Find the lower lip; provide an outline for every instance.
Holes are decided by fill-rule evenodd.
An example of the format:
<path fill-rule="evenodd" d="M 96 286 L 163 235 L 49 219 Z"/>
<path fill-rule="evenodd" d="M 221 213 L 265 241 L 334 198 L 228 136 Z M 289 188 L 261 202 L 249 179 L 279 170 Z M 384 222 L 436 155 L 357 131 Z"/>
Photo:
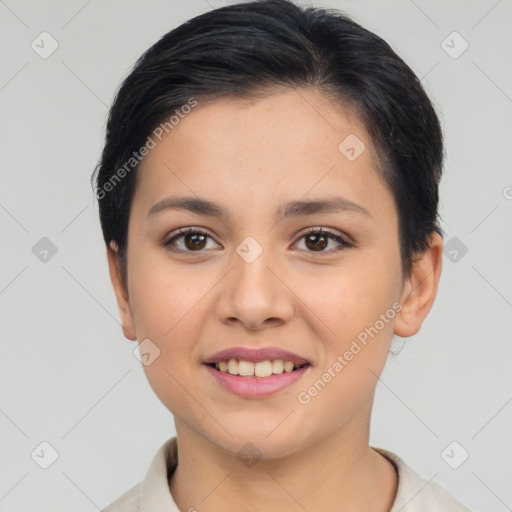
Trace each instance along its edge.
<path fill-rule="evenodd" d="M 237 395 L 247 398 L 257 398 L 270 396 L 278 392 L 294 383 L 304 375 L 310 367 L 310 364 L 291 372 L 283 372 L 282 374 L 269 376 L 264 378 L 256 377 L 246 377 L 236 376 L 222 372 L 208 365 L 204 365 L 213 377 L 227 390 Z"/>

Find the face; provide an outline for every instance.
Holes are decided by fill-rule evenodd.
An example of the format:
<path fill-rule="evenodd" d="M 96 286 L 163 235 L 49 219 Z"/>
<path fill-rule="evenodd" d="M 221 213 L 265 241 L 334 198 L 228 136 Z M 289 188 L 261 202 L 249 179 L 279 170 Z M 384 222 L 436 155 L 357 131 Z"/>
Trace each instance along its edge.
<path fill-rule="evenodd" d="M 154 391 L 174 416 L 177 429 L 187 429 L 219 447 L 236 452 L 249 440 L 268 457 L 289 454 L 329 436 L 367 431 L 375 386 L 386 360 L 393 332 L 406 337 L 418 330 L 432 303 L 440 265 L 432 256 L 427 260 L 437 265 L 433 280 L 414 288 L 414 279 L 401 274 L 397 213 L 392 194 L 377 173 L 375 153 L 365 127 L 354 114 L 315 91 L 297 89 L 249 102 L 224 99 L 197 105 L 142 161 L 130 214 L 127 257 L 128 291 L 122 290 L 113 251 L 109 251 L 110 270 L 127 338 L 147 344 L 152 362 L 143 368 Z M 230 377 L 203 363 L 219 351 L 232 348 L 253 349 L 275 348 L 290 352 L 308 363 L 303 369 L 269 377 Z M 208 201 L 211 205 L 172 206 L 170 201 L 186 197 Z M 275 360 L 280 356 L 266 354 L 264 358 Z"/>

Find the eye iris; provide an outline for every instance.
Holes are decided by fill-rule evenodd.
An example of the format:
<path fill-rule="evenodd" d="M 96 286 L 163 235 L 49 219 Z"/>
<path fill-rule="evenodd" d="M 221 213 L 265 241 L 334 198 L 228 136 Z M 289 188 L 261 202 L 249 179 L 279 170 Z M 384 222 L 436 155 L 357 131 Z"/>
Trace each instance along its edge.
<path fill-rule="evenodd" d="M 328 240 L 326 236 L 322 234 L 318 233 L 314 233 L 316 234 L 311 234 L 306 237 L 306 244 L 308 248 L 313 249 L 323 249 L 327 246 L 328 242 Z M 310 242 L 312 242 L 313 246 L 310 246 Z"/>
<path fill-rule="evenodd" d="M 194 250 L 195 249 L 203 249 L 206 241 L 206 237 L 203 235 L 198 233 L 194 233 L 192 234 L 187 234 L 184 236 L 186 248 Z"/>

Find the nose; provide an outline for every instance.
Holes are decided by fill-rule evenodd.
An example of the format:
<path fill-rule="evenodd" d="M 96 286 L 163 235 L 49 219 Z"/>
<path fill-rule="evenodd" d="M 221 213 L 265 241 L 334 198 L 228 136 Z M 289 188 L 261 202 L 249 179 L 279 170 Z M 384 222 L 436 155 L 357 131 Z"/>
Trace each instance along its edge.
<path fill-rule="evenodd" d="M 283 270 L 269 250 L 265 250 L 253 261 L 244 258 L 237 253 L 233 255 L 232 268 L 223 281 L 221 294 L 217 307 L 217 311 L 220 321 L 232 326 L 237 324 L 250 331 L 256 331 L 285 324 L 294 316 L 295 310 L 294 303 L 295 297 L 287 283 Z"/>

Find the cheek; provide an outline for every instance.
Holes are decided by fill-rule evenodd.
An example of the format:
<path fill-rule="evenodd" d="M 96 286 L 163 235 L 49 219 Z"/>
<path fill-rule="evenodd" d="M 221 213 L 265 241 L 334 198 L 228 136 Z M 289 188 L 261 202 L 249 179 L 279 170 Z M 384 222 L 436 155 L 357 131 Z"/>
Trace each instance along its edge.
<path fill-rule="evenodd" d="M 202 325 L 207 321 L 207 315 L 211 313 L 211 308 L 206 307 L 209 292 L 218 280 L 218 276 L 203 272 L 199 275 L 198 271 L 189 267 L 172 264 L 165 258 L 153 256 L 149 250 L 144 254 L 134 254 L 131 271 L 130 290 L 133 317 L 139 341 L 149 339 L 156 347 L 155 351 L 159 354 L 152 364 L 143 368 L 154 391 L 168 407 L 168 400 L 177 401 L 172 407 L 180 404 L 183 389 L 179 386 L 190 379 L 191 362 L 199 359 L 197 341 L 201 336 Z"/>
<path fill-rule="evenodd" d="M 139 336 L 165 340 L 172 337 L 189 320 L 188 316 L 201 299 L 214 284 L 208 276 L 203 279 L 199 279 L 193 269 L 171 263 L 168 258 L 156 251 L 150 250 L 137 252 L 134 249 L 129 270 L 130 282 L 130 301 L 135 324 Z"/>
<path fill-rule="evenodd" d="M 393 250 L 386 253 L 380 249 L 355 256 L 352 264 L 348 264 L 335 272 L 309 283 L 315 292 L 304 295 L 309 297 L 308 305 L 318 316 L 322 320 L 318 334 L 323 346 L 323 353 L 320 359 L 320 372 L 328 370 L 337 360 L 338 356 L 342 357 L 343 370 L 335 373 L 345 377 L 337 379 L 338 385 L 343 386 L 342 382 L 346 379 L 351 388 L 366 389 L 376 378 L 370 371 L 380 374 L 388 355 L 400 294 L 400 261 L 393 258 Z"/>
<path fill-rule="evenodd" d="M 305 422 L 311 422 L 310 428 L 315 428 L 315 422 L 312 418 L 327 417 L 326 425 L 336 426 L 345 422 L 366 407 L 369 411 L 376 384 L 388 357 L 390 343 L 393 335 L 393 325 L 396 314 L 393 281 L 381 276 L 379 279 L 370 273 L 359 275 L 355 272 L 339 278 L 335 286 L 331 281 L 330 292 L 319 296 L 316 309 L 323 311 L 322 320 L 330 329 L 325 329 L 321 335 L 323 350 L 313 377 L 306 383 L 298 400 L 307 413 L 303 418 Z"/>
<path fill-rule="evenodd" d="M 175 267 L 158 266 L 150 266 L 143 272 L 141 266 L 138 278 L 134 277 L 132 290 L 133 300 L 133 314 L 139 340 L 148 339 L 156 346 L 158 355 L 151 364 L 143 366 L 146 377 L 155 394 L 167 408 L 177 414 L 190 408 L 190 397 L 183 389 L 192 391 L 191 380 L 191 372 L 196 370 L 189 364 L 198 357 L 196 345 L 204 318 L 205 311 L 201 299 L 211 287 L 206 280 L 188 278 Z"/>
<path fill-rule="evenodd" d="M 307 303 L 334 332 L 345 337 L 349 332 L 353 334 L 353 329 L 363 328 L 369 324 L 373 324 L 394 302 L 399 297 L 400 285 L 399 262 L 384 261 L 382 257 L 374 258 L 369 256 L 354 258 L 352 263 L 323 275 L 319 274 L 303 281 L 304 288 L 301 296 L 308 297 Z"/>

